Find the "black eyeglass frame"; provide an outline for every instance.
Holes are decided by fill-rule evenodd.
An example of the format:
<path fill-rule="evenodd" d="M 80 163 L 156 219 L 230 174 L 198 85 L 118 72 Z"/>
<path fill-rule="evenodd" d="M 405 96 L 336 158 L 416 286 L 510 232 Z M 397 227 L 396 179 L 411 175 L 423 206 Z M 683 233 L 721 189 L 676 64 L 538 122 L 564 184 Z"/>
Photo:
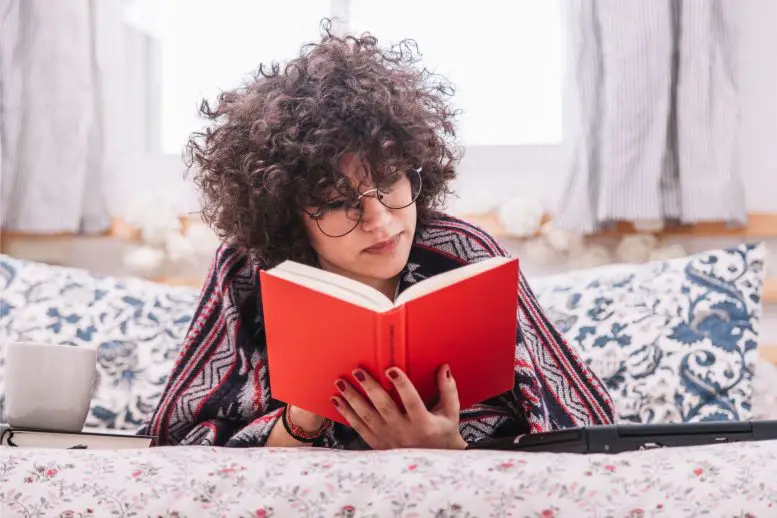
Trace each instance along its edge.
<path fill-rule="evenodd" d="M 422 190 L 423 185 L 421 173 L 421 167 L 406 171 L 412 189 L 413 183 L 413 179 L 409 178 L 409 174 L 414 174 L 417 178 L 417 190 L 414 194 L 411 201 L 402 207 L 390 207 L 383 202 L 380 188 L 376 187 L 359 194 L 354 201 L 358 203 L 359 211 L 359 218 L 355 220 L 353 227 L 343 234 L 335 235 L 328 234 L 321 227 L 320 221 L 323 217 L 326 205 L 318 209 L 315 213 L 311 213 L 305 210 L 306 214 L 315 221 L 319 230 L 328 237 L 337 238 L 346 236 L 358 227 L 361 223 L 363 219 L 364 209 L 362 199 L 366 197 L 375 197 L 385 207 L 390 210 L 401 210 L 410 206 L 416 202 Z"/>

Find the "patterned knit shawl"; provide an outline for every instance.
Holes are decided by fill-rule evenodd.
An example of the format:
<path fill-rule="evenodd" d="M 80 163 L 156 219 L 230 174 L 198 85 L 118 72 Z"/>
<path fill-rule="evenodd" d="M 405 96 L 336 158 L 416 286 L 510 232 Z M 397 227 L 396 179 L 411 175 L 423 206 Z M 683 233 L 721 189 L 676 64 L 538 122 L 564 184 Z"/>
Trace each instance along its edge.
<path fill-rule="evenodd" d="M 141 431 L 158 436 L 156 445 L 189 444 L 239 446 L 262 446 L 279 418 L 284 404 L 272 398 L 268 375 L 265 336 L 263 327 L 258 268 L 248 257 L 229 246 L 222 246 L 217 253 L 202 291 L 200 301 L 176 363 L 151 419 Z M 612 402 L 603 384 L 580 359 L 544 315 L 522 274 L 519 286 L 518 328 L 514 366 L 515 382 L 513 390 L 461 411 L 460 431 L 466 441 L 472 443 L 483 439 L 585 425 L 611 423 L 613 418 Z M 399 291 L 425 279 L 460 266 L 495 256 L 508 256 L 507 251 L 487 233 L 472 225 L 448 216 L 441 216 L 417 233 L 408 262 L 401 275 Z M 318 442 L 318 446 L 338 448 L 347 447 L 357 436 L 347 425 L 335 424 Z"/>

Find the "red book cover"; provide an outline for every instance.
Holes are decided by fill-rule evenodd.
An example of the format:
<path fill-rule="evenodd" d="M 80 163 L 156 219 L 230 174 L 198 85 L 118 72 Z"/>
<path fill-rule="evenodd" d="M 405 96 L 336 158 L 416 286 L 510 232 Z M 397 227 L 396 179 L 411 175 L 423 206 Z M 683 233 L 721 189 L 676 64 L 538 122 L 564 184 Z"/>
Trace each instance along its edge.
<path fill-rule="evenodd" d="M 409 299 L 398 298 L 396 305 L 386 299 L 381 308 L 355 299 L 344 301 L 340 290 L 329 289 L 327 283 L 340 282 L 333 273 L 306 271 L 305 275 L 323 278 L 305 286 L 305 277 L 295 278 L 261 271 L 261 283 L 264 319 L 267 339 L 270 386 L 274 398 L 336 421 L 347 424 L 330 402 L 330 397 L 338 392 L 333 383 L 341 377 L 360 387 L 350 373 L 357 367 L 367 370 L 400 402 L 384 372 L 393 365 L 406 372 L 428 406 L 432 406 L 438 397 L 436 372 L 444 364 L 449 364 L 457 386 L 463 409 L 513 388 L 517 325 L 518 259 L 499 259 L 462 279 L 456 276 L 466 273 L 466 267 L 422 281 L 407 291 L 416 290 Z M 428 293 L 422 294 L 425 282 L 430 289 Z M 358 290 L 373 290 L 365 286 Z"/>

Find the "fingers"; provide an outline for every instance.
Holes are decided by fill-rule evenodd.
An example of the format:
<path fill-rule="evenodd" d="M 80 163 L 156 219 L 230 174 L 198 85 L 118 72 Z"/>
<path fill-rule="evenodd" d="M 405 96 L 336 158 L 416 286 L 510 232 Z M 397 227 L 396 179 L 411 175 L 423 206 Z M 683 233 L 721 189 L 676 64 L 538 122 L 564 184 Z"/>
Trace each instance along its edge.
<path fill-rule="evenodd" d="M 392 367 L 386 371 L 386 375 L 394 385 L 401 400 L 407 414 L 411 421 L 417 420 L 427 416 L 428 411 L 422 399 L 413 384 L 404 372 L 396 367 Z"/>
<path fill-rule="evenodd" d="M 455 380 L 448 365 L 444 365 L 438 372 L 438 386 L 440 394 L 440 400 L 435 410 L 450 418 L 458 417 L 460 412 L 460 405 L 458 392 Z"/>
<path fill-rule="evenodd" d="M 365 400 L 353 387 L 344 382 L 345 390 L 341 390 L 340 380 L 336 383 L 343 396 L 360 416 L 365 423 L 369 424 L 376 420 L 375 416 L 369 415 L 376 412 L 380 421 L 395 425 L 402 417 L 402 416 L 395 402 L 382 386 L 363 369 L 358 369 L 353 372 L 354 377 L 362 387 L 369 401 Z"/>
<path fill-rule="evenodd" d="M 432 412 L 428 411 L 424 402 L 411 381 L 403 371 L 395 367 L 388 369 L 385 374 L 393 384 L 406 410 L 406 415 L 401 412 L 391 395 L 374 379 L 362 370 L 355 371 L 354 376 L 362 388 L 364 393 L 344 380 L 337 380 L 336 386 L 340 394 L 331 398 L 333 405 L 353 429 L 374 449 L 398 447 L 439 445 L 459 447 L 463 441 L 458 430 L 460 405 L 457 388 L 449 367 L 445 365 L 438 372 L 439 402 Z"/>
<path fill-rule="evenodd" d="M 364 421 L 360 416 L 343 397 L 333 396 L 331 402 L 356 433 L 373 449 L 379 449 L 379 441 L 378 436 Z"/>

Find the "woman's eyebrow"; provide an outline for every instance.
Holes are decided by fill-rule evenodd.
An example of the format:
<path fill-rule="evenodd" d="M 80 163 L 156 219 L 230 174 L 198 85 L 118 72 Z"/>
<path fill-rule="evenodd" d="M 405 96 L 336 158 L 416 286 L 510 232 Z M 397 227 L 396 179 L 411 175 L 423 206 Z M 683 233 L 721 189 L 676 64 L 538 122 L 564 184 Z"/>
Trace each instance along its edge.
<path fill-rule="evenodd" d="M 347 199 L 356 197 L 356 195 L 352 188 L 349 188 L 345 186 L 331 186 L 323 190 L 322 195 L 323 199 L 327 201 L 331 201 L 343 198 Z"/>

